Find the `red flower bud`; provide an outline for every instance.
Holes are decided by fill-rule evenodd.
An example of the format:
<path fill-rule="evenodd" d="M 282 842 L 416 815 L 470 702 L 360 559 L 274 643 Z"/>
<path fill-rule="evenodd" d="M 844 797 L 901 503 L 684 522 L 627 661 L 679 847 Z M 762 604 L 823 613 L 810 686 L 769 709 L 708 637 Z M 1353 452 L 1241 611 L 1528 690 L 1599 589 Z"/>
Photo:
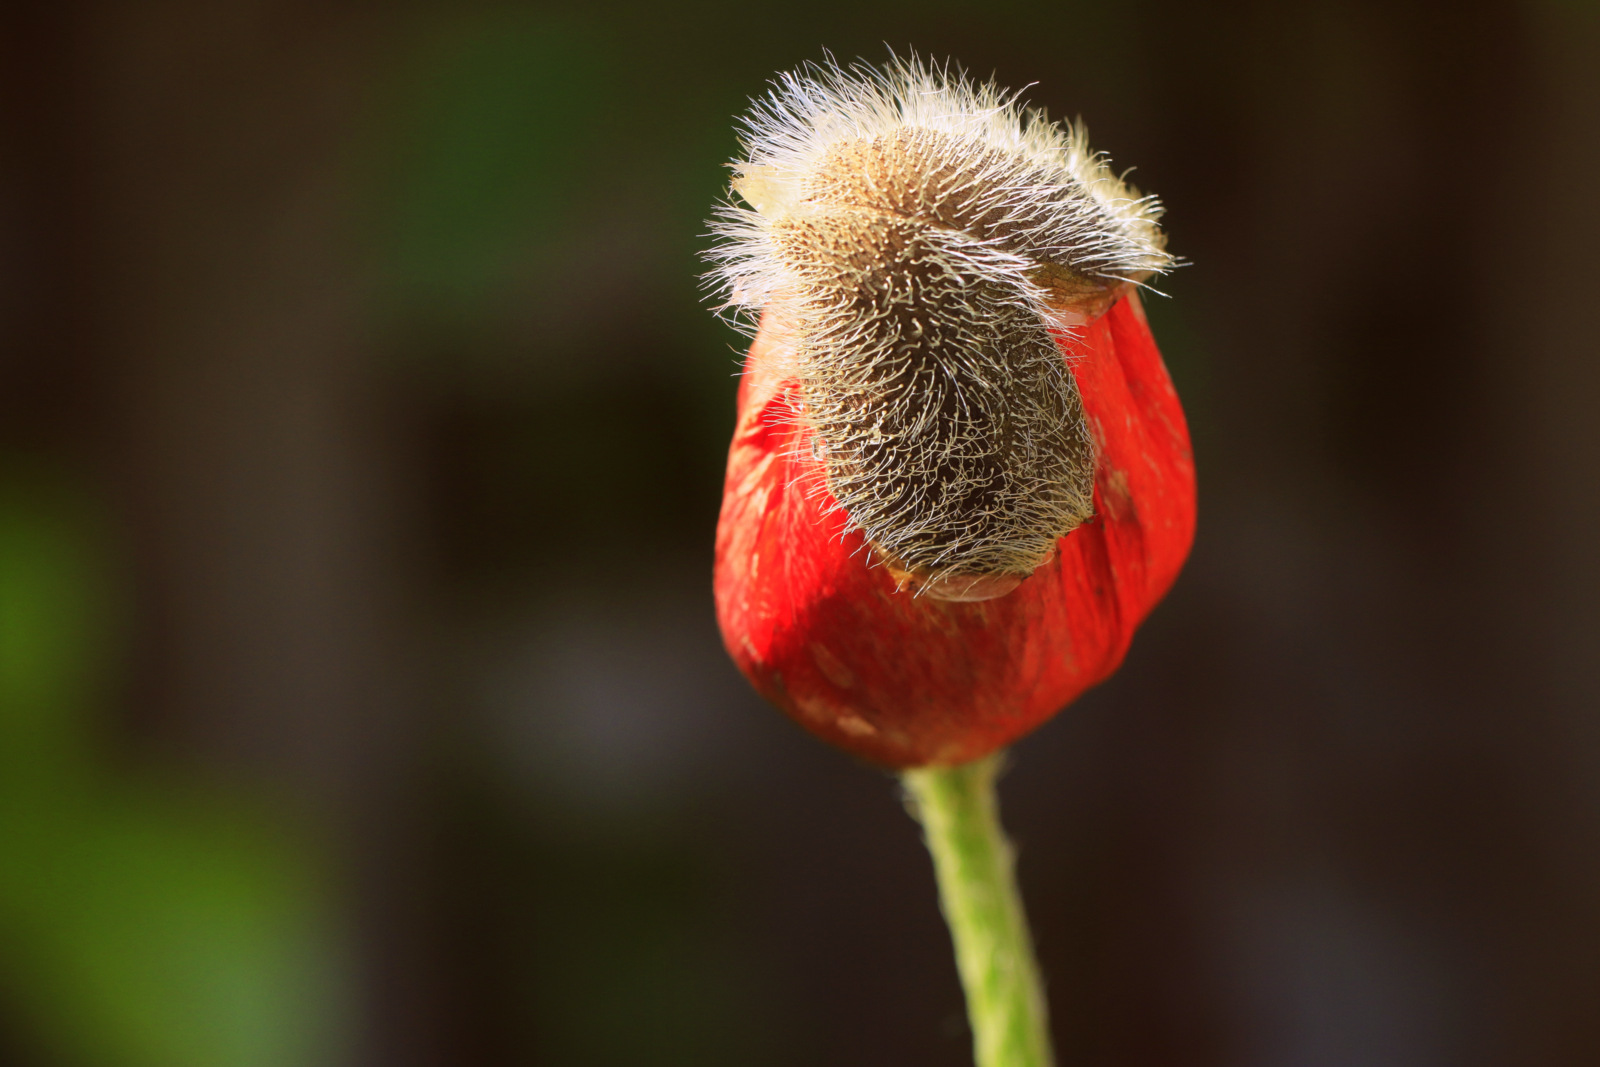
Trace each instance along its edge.
<path fill-rule="evenodd" d="M 1138 300 L 1137 283 L 1171 264 L 1154 223 L 1160 207 L 1122 184 L 1086 146 L 1081 129 L 1063 130 L 994 89 L 915 64 L 788 77 L 747 122 L 750 159 L 736 165 L 735 189 L 751 206 L 723 212 L 722 274 L 737 304 L 764 310 L 741 384 L 716 548 L 715 590 L 720 625 L 732 658 L 760 692 L 819 737 L 892 767 L 961 763 L 983 756 L 1028 732 L 1118 667 L 1138 625 L 1173 582 L 1193 540 L 1195 480 L 1184 416 Z"/>

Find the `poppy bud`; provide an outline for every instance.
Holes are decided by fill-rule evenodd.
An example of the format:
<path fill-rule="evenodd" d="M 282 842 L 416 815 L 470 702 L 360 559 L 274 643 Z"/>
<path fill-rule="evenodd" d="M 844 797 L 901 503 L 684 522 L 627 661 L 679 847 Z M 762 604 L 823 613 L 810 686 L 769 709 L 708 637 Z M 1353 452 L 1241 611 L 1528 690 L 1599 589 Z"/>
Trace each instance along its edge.
<path fill-rule="evenodd" d="M 1138 625 L 1173 582 L 1192 541 L 1195 513 L 1194 468 L 1183 414 L 1139 303 L 1138 286 L 1173 265 L 1157 225 L 1159 202 L 1130 189 L 1088 145 L 1082 126 L 1060 127 L 997 88 L 913 60 L 884 69 L 816 67 L 782 77 L 744 119 L 746 158 L 734 164 L 733 202 L 720 210 L 716 274 L 734 307 L 759 324 L 742 376 L 716 547 L 715 595 L 723 636 L 734 661 L 763 695 L 821 738 L 885 766 L 966 763 L 1016 740 L 1117 668 Z"/>

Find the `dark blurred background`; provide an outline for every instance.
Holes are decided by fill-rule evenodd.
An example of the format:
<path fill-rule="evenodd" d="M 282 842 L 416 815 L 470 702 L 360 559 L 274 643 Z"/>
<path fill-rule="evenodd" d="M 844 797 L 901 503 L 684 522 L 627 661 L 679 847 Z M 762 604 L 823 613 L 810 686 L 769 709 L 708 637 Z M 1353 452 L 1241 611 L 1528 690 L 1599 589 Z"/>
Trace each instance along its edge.
<path fill-rule="evenodd" d="M 740 339 L 708 314 L 696 279 L 707 214 L 735 150 L 730 119 L 773 73 L 824 53 L 883 59 L 886 45 L 959 60 L 1090 126 L 1096 144 L 1168 202 L 1171 247 L 1189 260 L 1150 311 L 1191 418 L 1201 476 L 1201 528 L 1190 565 L 1117 676 L 1018 747 L 1002 791 L 1051 996 L 1062 1064 L 1281 1067 L 1594 1064 L 1600 1061 L 1600 304 L 1600 9 L 1574 0 L 1413 4 L 1332 0 L 1295 4 L 838 2 L 723 5 L 11 0 L 0 13 L 0 1062 L 35 1067 L 969 1064 L 963 1007 L 927 861 L 891 778 L 812 741 L 751 695 L 721 651 L 709 594 L 710 555 Z"/>

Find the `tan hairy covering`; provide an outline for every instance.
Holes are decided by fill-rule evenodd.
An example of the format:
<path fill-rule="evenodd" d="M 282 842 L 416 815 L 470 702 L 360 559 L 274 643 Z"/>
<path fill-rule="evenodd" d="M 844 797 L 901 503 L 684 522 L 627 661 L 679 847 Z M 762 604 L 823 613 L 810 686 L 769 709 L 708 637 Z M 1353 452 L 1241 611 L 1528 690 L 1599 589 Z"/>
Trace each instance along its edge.
<path fill-rule="evenodd" d="M 1096 316 L 1124 289 L 1172 265 L 1155 222 L 1160 207 L 1111 175 L 1102 157 L 1089 153 L 1081 128 L 1063 129 L 998 91 L 915 61 L 880 70 L 828 67 L 788 77 L 746 117 L 748 158 L 735 164 L 734 190 L 748 206 L 728 204 L 716 226 L 724 241 L 712 254 L 732 305 L 754 313 L 775 304 L 791 332 L 788 371 L 795 379 L 829 492 L 884 561 L 918 585 L 935 588 L 962 577 L 1031 574 L 1062 536 L 1093 515 L 1094 451 L 1073 377 L 1052 335 Z"/>

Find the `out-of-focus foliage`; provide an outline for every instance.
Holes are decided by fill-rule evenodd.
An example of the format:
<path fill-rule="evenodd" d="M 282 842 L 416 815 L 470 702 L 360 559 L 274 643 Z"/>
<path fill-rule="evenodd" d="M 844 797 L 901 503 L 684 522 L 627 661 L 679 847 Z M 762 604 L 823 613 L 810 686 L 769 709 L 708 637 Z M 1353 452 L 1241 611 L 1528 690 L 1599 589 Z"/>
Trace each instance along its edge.
<path fill-rule="evenodd" d="M 112 767 L 97 746 L 118 636 L 111 582 L 88 508 L 42 479 L 10 477 L 0 481 L 0 967 L 15 1030 L 52 1053 L 48 1062 L 87 1067 L 297 1067 L 334 1061 L 340 1002 L 339 965 L 310 853 L 278 820 L 235 797 L 153 771 Z"/>
<path fill-rule="evenodd" d="M 431 314 L 471 330 L 529 264 L 529 250 L 556 240 L 577 221 L 568 207 L 594 182 L 594 169 L 604 166 L 610 122 L 621 86 L 615 75 L 613 54 L 594 22 L 520 11 L 483 22 L 473 19 L 445 21 L 420 39 L 415 55 L 403 64 L 388 135 L 393 154 L 384 153 L 378 176 L 382 266 L 398 297 L 413 304 L 410 315 Z"/>

